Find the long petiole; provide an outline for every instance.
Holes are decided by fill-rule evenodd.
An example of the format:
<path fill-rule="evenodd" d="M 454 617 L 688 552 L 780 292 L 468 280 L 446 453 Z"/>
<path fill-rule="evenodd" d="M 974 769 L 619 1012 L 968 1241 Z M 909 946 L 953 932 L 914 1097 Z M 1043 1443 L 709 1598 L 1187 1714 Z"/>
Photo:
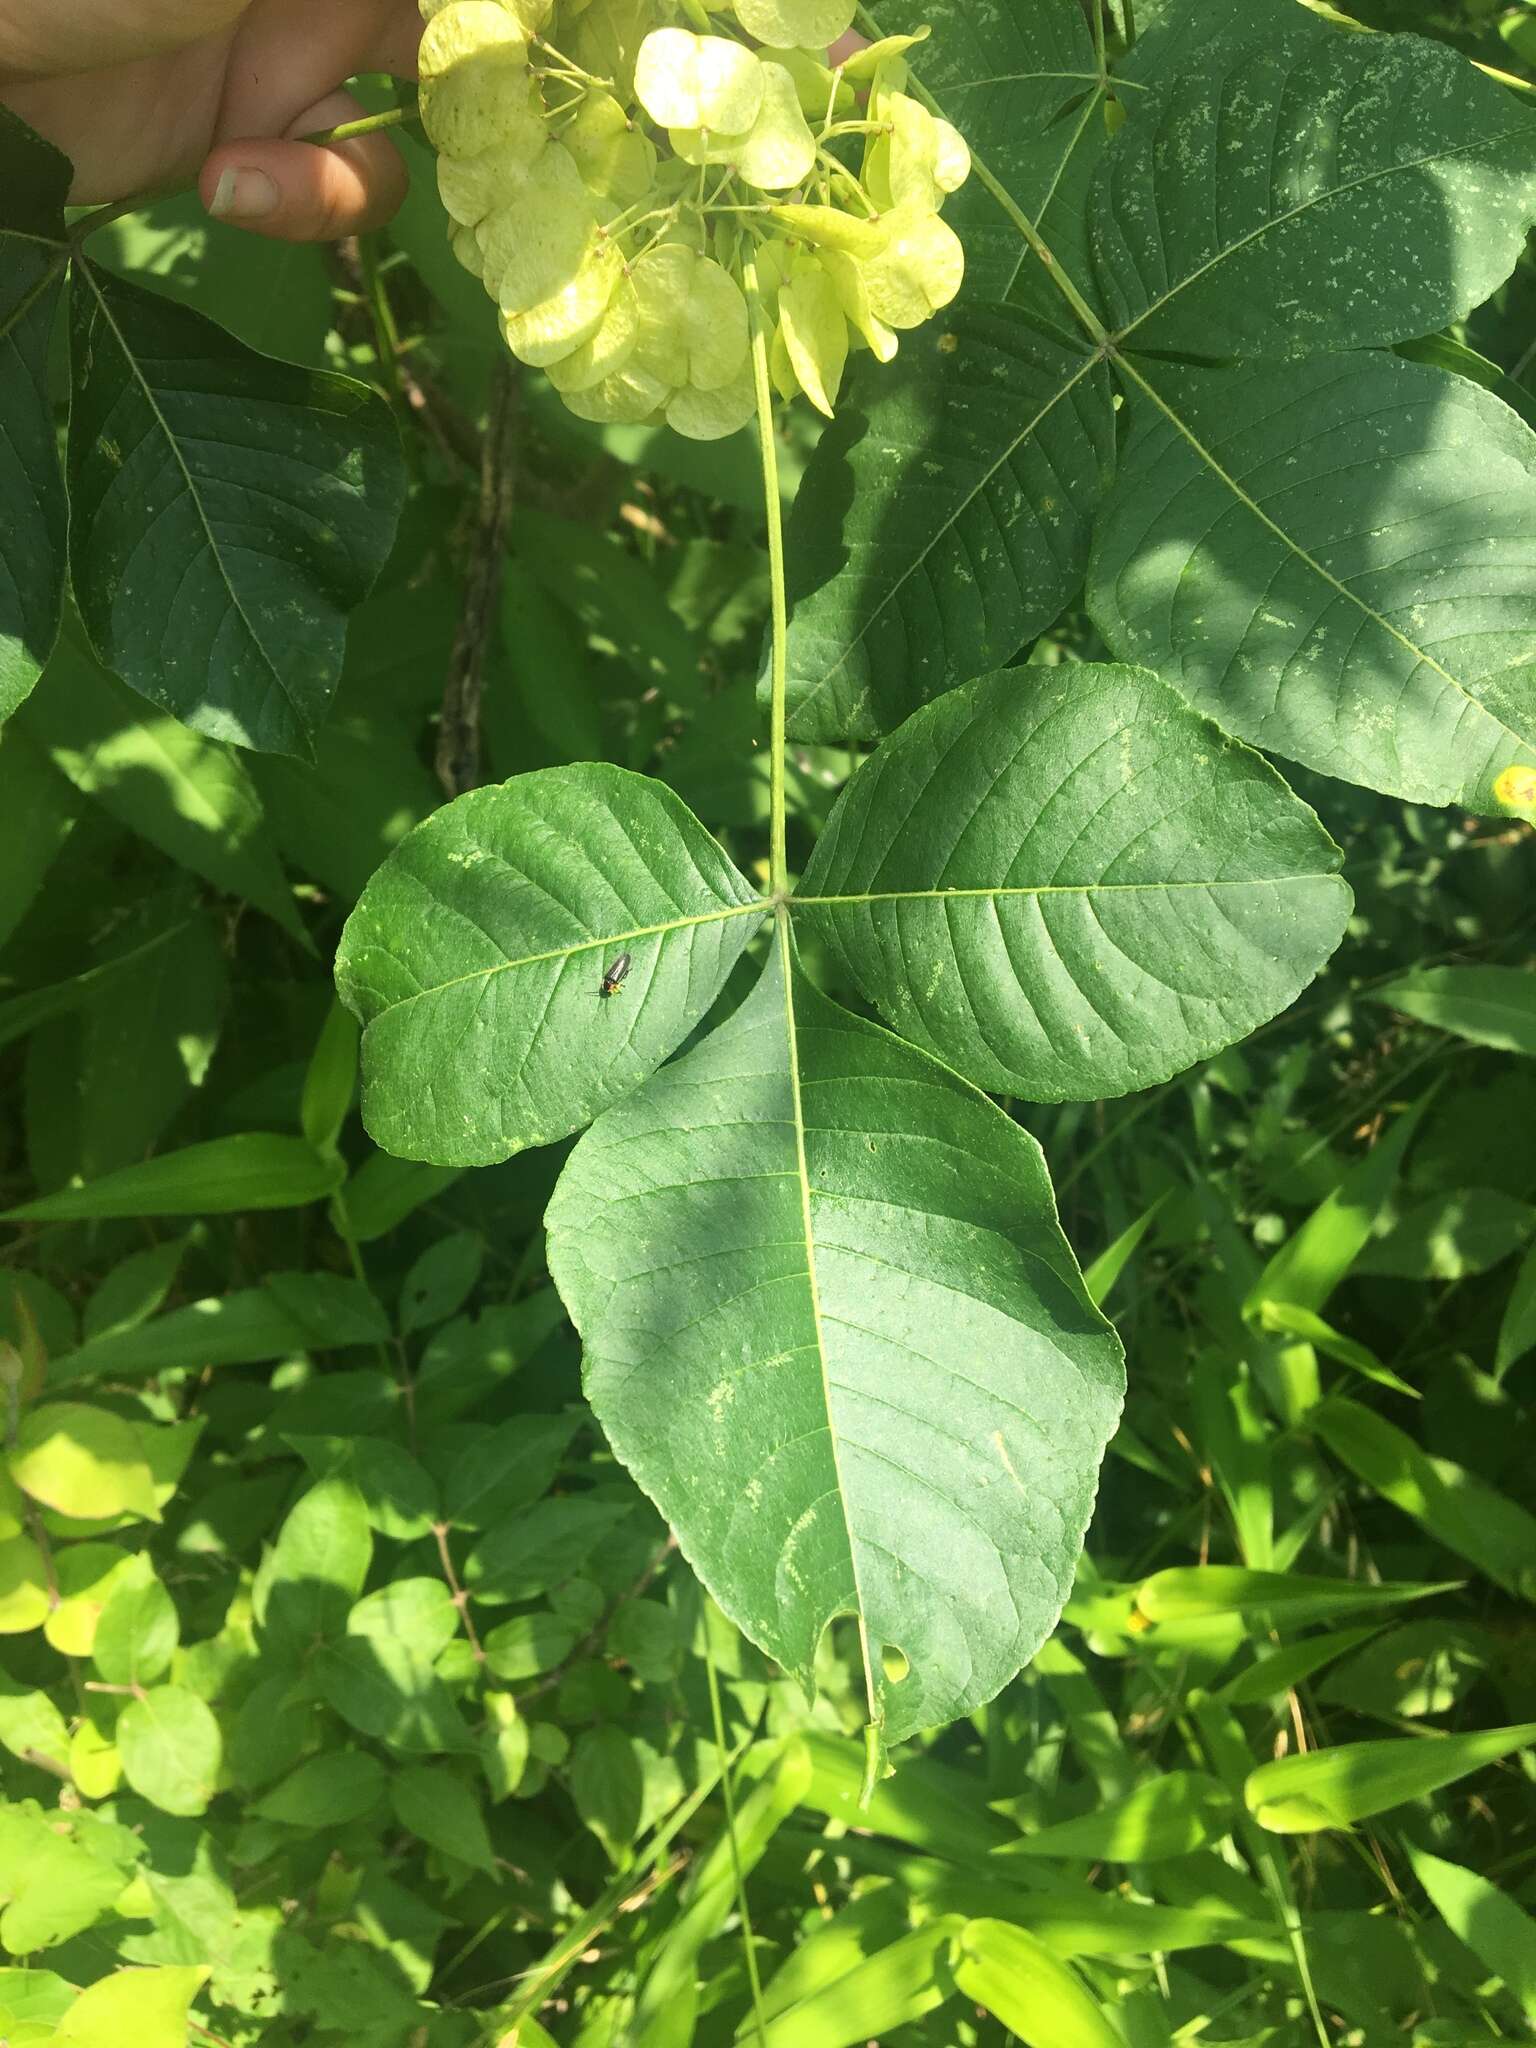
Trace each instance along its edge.
<path fill-rule="evenodd" d="M 770 577 L 770 891 L 782 899 L 788 888 L 785 794 L 787 667 L 787 610 L 781 506 L 773 410 L 773 395 L 768 366 L 768 340 L 763 303 L 753 255 L 748 256 L 743 267 L 750 321 L 752 364 L 763 483 Z"/>

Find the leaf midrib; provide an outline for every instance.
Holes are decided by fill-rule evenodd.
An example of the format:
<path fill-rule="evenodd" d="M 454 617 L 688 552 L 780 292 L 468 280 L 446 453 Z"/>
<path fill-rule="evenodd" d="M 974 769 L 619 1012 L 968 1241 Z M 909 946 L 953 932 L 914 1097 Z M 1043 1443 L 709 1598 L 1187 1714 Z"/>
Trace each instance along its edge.
<path fill-rule="evenodd" d="M 437 996 L 457 987 L 478 981 L 484 982 L 509 971 L 590 952 L 606 951 L 624 942 L 723 921 L 743 915 L 767 915 L 773 906 L 765 897 L 752 902 L 608 933 L 585 941 L 503 961 L 418 990 L 383 1007 L 369 1020 L 370 1024 L 426 998 Z"/>
<path fill-rule="evenodd" d="M 284 678 L 272 660 L 245 609 L 229 573 L 197 485 L 177 437 L 122 330 L 115 319 L 90 264 L 81 261 L 78 269 L 88 284 L 102 318 L 110 330 L 181 475 L 231 605 L 252 646 L 286 704 L 299 734 L 305 734 L 306 726 L 297 702 Z"/>
<path fill-rule="evenodd" d="M 831 1388 L 817 1271 L 811 1183 L 809 1178 L 794 999 L 795 966 L 790 940 L 789 916 L 781 910 L 774 939 L 779 951 L 784 1003 L 787 1062 L 791 1093 L 798 1188 L 807 1277 L 826 1424 L 838 1502 L 844 1526 L 853 1588 L 870 1723 L 877 1725 L 880 1717 L 871 1659 L 866 1608 L 840 1458 L 838 1433 L 833 1414 Z"/>
<path fill-rule="evenodd" d="M 831 907 L 877 902 L 1066 895 L 1074 896 L 1113 893 L 1162 893 L 1178 889 L 1205 890 L 1273 886 L 1282 887 L 1338 878 L 1336 869 L 1318 869 L 1279 876 L 1134 883 L 1103 883 L 973 886 L 795 896 L 791 904 Z"/>

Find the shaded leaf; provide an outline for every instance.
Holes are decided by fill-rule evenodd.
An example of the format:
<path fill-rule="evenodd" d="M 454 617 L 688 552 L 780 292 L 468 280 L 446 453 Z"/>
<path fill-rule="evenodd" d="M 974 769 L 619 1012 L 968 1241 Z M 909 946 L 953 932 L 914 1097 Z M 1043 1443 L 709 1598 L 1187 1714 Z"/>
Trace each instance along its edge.
<path fill-rule="evenodd" d="M 1089 609 L 1113 652 L 1156 669 L 1228 731 L 1325 772 L 1412 800 L 1494 810 L 1493 781 L 1514 762 L 1536 763 L 1536 689 L 1528 663 L 1536 630 L 1536 436 L 1481 388 L 1386 354 L 1363 352 L 1226 371 L 1129 361 L 1131 433 L 1098 527 L 1088 585 Z"/>
<path fill-rule="evenodd" d="M 1418 336 L 1460 318 L 1489 296 L 1515 266 L 1536 208 L 1536 117 L 1457 54 L 1423 37 L 1299 35 L 1274 48 L 1203 42 L 1168 88 L 1156 122 L 1131 122 L 1102 158 L 1094 194 L 1091 240 L 1108 323 L 1135 347 L 1212 356 L 1294 356 Z"/>
<path fill-rule="evenodd" d="M 256 1621 L 272 1645 L 307 1652 L 317 1642 L 343 1634 L 348 1615 L 365 1582 L 374 1549 L 362 1493 L 347 1478 L 337 1475 L 320 1480 L 290 1510 L 256 1575 L 251 1600 Z"/>
<path fill-rule="evenodd" d="M 389 1326 L 374 1298 L 353 1279 L 326 1273 L 292 1274 L 273 1273 L 263 1286 L 197 1301 L 153 1319 L 93 1337 L 78 1350 L 54 1361 L 50 1369 L 51 1386 L 108 1374 L 121 1378 L 162 1370 L 260 1362 L 298 1352 L 386 1342 Z"/>
<path fill-rule="evenodd" d="M 1528 2020 L 1536 2024 L 1536 1922 L 1511 1898 L 1477 1872 L 1408 1845 L 1407 1851 L 1415 1873 L 1442 1918 L 1487 1968 L 1502 1978 L 1511 1995 L 1521 2004 Z"/>
<path fill-rule="evenodd" d="M 479 1800 L 465 1780 L 444 1766 L 414 1765 L 392 1774 L 389 1789 L 393 1811 L 400 1824 L 430 1846 L 474 1867 L 494 1874 L 497 1866 Z"/>
<path fill-rule="evenodd" d="M 126 827 L 165 853 L 174 863 L 262 910 L 307 948 L 310 944 L 266 824 L 262 803 L 245 767 L 227 748 L 192 731 L 172 717 L 158 714 L 96 662 L 71 622 L 49 662 L 42 685 L 26 706 L 22 727 L 68 781 Z"/>
<path fill-rule="evenodd" d="M 349 1636 L 316 1652 L 313 1662 L 315 1677 L 325 1700 L 351 1727 L 404 1753 L 425 1754 L 475 1750 L 475 1739 L 455 1707 L 445 1685 L 426 1659 L 409 1646 L 376 1637 Z"/>
<path fill-rule="evenodd" d="M 303 1139 L 261 1132 L 210 1140 L 115 1171 L 88 1185 L 63 1190 L 6 1212 L 9 1218 L 45 1221 L 197 1215 L 304 1206 L 333 1192 L 346 1176 L 344 1162 L 317 1154 Z"/>
<path fill-rule="evenodd" d="M 383 1793 L 387 1779 L 383 1766 L 373 1756 L 357 1750 L 331 1750 L 307 1760 L 247 1809 L 256 1817 L 308 1829 L 326 1829 L 345 1825 L 370 1811 Z"/>
<path fill-rule="evenodd" d="M 143 694 L 210 738 L 308 757 L 339 673 L 347 613 L 367 592 L 388 552 L 403 493 L 403 471 L 395 429 L 384 402 L 360 384 L 259 356 L 198 314 L 78 262 L 71 343 L 76 385 L 69 442 L 70 560 L 75 595 L 92 645 L 103 662 Z"/>
<path fill-rule="evenodd" d="M 0 105 L 0 418 L 0 500 L 6 512 L 0 527 L 0 722 L 27 696 L 50 653 L 58 629 L 63 591 L 67 510 L 48 384 L 49 347 L 69 258 L 63 210 L 74 171 L 68 159 Z"/>
<path fill-rule="evenodd" d="M 1308 1421 L 1335 1456 L 1363 1482 L 1419 1522 L 1435 1539 L 1511 1592 L 1536 1601 L 1536 1516 L 1465 1467 L 1423 1451 L 1411 1437 L 1361 1405 L 1342 1397 L 1332 1397 L 1314 1410 Z"/>
<path fill-rule="evenodd" d="M 1091 516 L 1113 456 L 1113 419 L 1106 368 L 1084 349 L 1050 338 L 1012 308 L 958 307 L 907 340 L 893 365 L 870 364 L 863 382 L 842 400 L 806 471 L 787 528 L 789 707 L 792 733 L 809 741 L 873 737 L 946 688 L 1012 658 L 1027 639 L 1050 623 L 1079 584 L 1086 566 Z"/>
<path fill-rule="evenodd" d="M 534 1598 L 578 1572 L 586 1556 L 627 1511 L 623 1504 L 581 1496 L 564 1496 L 540 1502 L 491 1527 L 471 1552 L 465 1566 L 465 1583 L 476 1598 L 486 1602 L 508 1602 Z"/>

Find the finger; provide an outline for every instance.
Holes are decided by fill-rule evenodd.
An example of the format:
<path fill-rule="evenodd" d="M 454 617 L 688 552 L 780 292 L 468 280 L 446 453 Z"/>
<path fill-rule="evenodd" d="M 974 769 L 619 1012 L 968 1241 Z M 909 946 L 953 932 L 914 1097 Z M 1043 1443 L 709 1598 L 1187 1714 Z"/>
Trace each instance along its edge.
<path fill-rule="evenodd" d="M 405 196 L 408 180 L 404 162 L 385 132 L 320 147 L 296 138 L 362 118 L 365 110 L 348 94 L 336 91 L 297 117 L 286 138 L 223 143 L 206 158 L 198 182 L 201 196 L 210 216 L 270 238 L 301 242 L 332 240 L 379 226 L 393 216 Z"/>
<path fill-rule="evenodd" d="M 401 0 L 395 5 L 393 1 L 387 10 L 368 63 L 364 68 L 387 72 L 398 78 L 414 79 L 417 75 L 419 48 L 425 24 L 417 0 Z"/>

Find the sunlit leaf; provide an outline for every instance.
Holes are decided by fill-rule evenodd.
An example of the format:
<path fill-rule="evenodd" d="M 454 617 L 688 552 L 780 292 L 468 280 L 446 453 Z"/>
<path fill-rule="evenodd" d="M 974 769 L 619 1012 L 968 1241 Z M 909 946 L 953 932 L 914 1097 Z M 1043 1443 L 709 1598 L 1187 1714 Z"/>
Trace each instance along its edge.
<path fill-rule="evenodd" d="M 376 1141 L 397 1152 L 446 1164 L 485 1164 L 568 1134 L 639 1084 L 706 1013 L 762 914 L 762 903 L 715 842 L 665 786 L 616 768 L 592 764 L 540 772 L 463 796 L 415 829 L 373 878 L 342 934 L 337 987 L 363 1023 L 363 1117 Z M 604 971 L 625 952 L 633 965 L 618 994 L 603 998 Z"/>
<path fill-rule="evenodd" d="M 1141 670 L 1080 665 L 1006 670 L 948 695 L 912 718 L 862 768 L 831 813 L 796 900 L 867 996 L 896 1027 L 984 1087 L 1038 1101 L 1109 1096 L 1161 1081 L 1269 1019 L 1306 985 L 1341 938 L 1351 901 L 1331 840 L 1267 765 L 1189 710 L 1167 685 Z"/>
<path fill-rule="evenodd" d="M 989 1697 L 1038 1648 L 1064 1601 L 1120 1394 L 1119 1346 L 1091 1308 L 1058 1228 L 1040 1155 L 1022 1131 L 924 1054 L 837 1009 L 788 972 L 788 937 L 782 933 L 755 993 L 724 1027 L 600 1123 L 571 1156 L 548 1214 L 550 1267 L 585 1341 L 586 1392 L 615 1449 L 659 1506 L 718 1602 L 762 1647 L 807 1680 L 825 1624 L 847 1612 L 859 1625 L 870 1713 L 893 1741 Z"/>

